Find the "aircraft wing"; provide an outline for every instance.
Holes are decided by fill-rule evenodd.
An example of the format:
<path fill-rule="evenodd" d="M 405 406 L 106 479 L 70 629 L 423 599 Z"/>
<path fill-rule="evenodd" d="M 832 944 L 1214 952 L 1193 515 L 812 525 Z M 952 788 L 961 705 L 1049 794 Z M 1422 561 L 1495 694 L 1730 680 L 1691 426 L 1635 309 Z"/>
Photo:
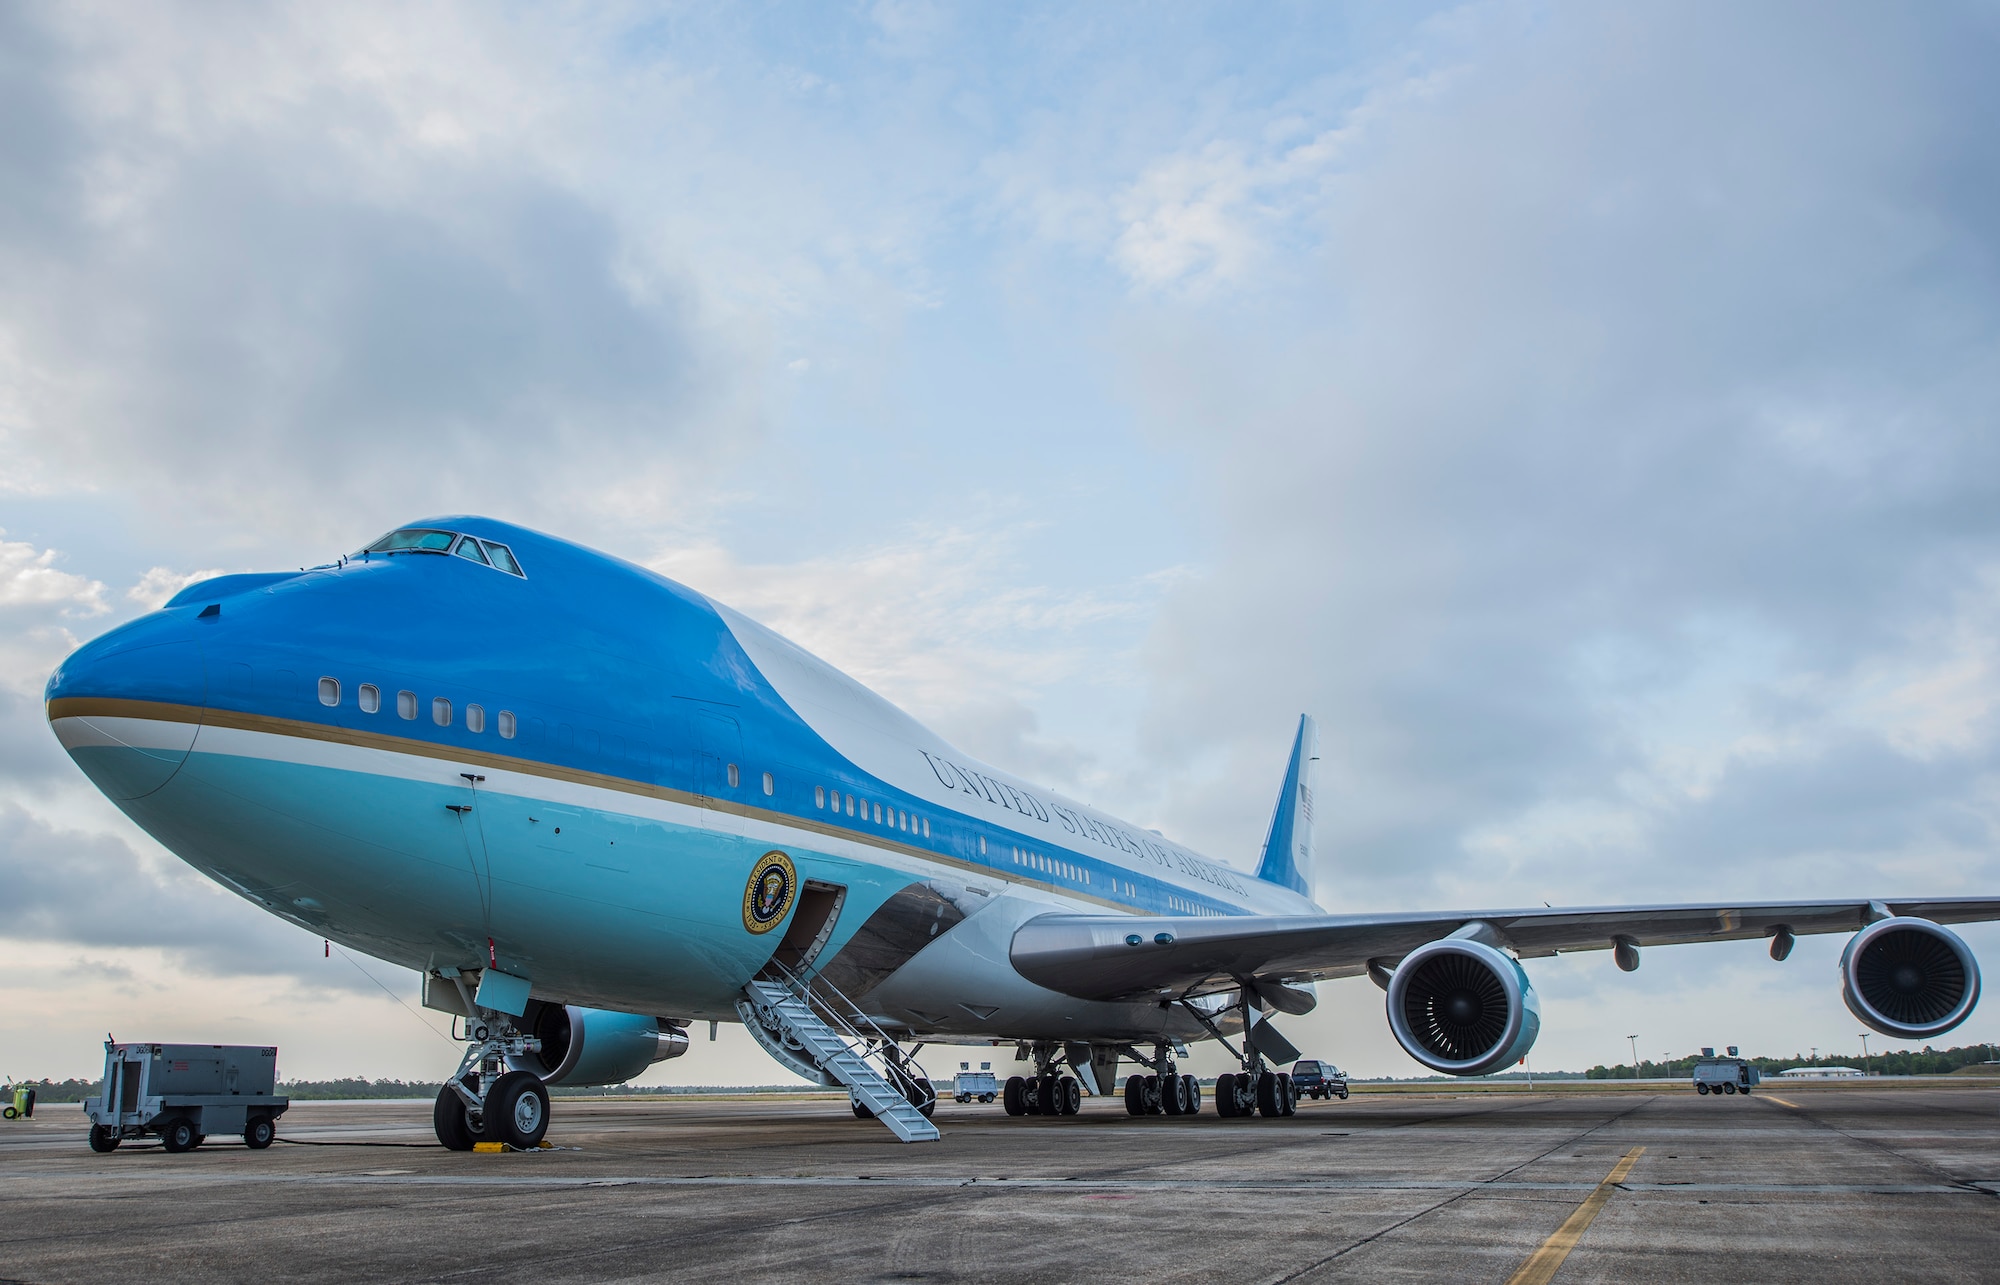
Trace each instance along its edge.
<path fill-rule="evenodd" d="M 1911 916 L 1946 923 L 2000 920 L 2000 898 L 1875 901 L 1860 900 L 1712 905 L 1680 905 L 1302 916 L 1160 917 L 1045 915 L 1027 921 L 1016 931 L 1009 954 L 1020 975 L 1047 988 L 1081 999 L 1117 1000 L 1149 995 L 1196 995 L 1256 981 L 1293 983 L 1361 975 L 1373 964 L 1387 969 L 1417 947 L 1476 923 L 1490 926 L 1492 942 L 1526 958 L 1613 947 L 1618 937 L 1642 946 L 1763 938 L 1783 928 L 1798 936 L 1853 931 L 1886 916 Z"/>

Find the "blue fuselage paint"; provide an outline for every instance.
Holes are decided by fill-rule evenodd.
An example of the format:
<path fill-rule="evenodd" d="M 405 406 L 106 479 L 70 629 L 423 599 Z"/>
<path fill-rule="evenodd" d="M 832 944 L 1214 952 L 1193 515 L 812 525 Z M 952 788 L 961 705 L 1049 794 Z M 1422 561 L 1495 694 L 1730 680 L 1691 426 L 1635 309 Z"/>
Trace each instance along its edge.
<path fill-rule="evenodd" d="M 831 959 L 885 900 L 925 883 L 966 915 L 873 992 L 869 1005 L 888 1021 L 943 1038 L 1136 1038 L 1197 1033 L 1160 1005 L 1085 1004 L 1030 985 L 1013 973 L 1004 953 L 1013 925 L 1050 910 L 1213 915 L 1310 912 L 1310 901 L 974 761 L 841 674 L 739 615 L 654 572 L 559 539 L 481 517 L 448 517 L 418 524 L 505 542 L 527 573 L 519 577 L 460 557 L 420 552 L 359 556 L 306 572 L 213 580 L 76 651 L 48 681 L 49 718 L 72 756 L 110 798 L 177 855 L 234 891 L 313 932 L 414 969 L 495 965 L 531 980 L 539 997 L 664 1016 L 731 1018 L 742 983 L 766 963 L 787 927 L 752 933 L 743 912 L 747 878 L 765 852 L 787 852 L 801 878 L 846 890 L 820 959 Z"/>

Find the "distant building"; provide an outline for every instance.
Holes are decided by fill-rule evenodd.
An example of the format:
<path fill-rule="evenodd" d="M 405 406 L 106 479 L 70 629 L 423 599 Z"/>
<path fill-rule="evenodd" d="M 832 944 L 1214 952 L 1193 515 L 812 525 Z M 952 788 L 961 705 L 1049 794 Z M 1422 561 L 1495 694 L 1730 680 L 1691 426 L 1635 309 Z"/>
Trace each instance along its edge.
<path fill-rule="evenodd" d="M 1825 1066 L 1821 1067 L 1798 1067 L 1776 1073 L 1781 1079 L 1861 1078 L 1864 1074 L 1863 1070 L 1842 1066 Z"/>

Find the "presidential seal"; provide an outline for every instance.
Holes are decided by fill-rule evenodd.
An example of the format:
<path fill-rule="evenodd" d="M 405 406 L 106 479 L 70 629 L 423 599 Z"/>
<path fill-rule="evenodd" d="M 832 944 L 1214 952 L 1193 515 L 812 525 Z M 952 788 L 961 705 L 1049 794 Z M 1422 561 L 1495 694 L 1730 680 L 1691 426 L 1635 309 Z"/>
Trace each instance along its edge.
<path fill-rule="evenodd" d="M 745 891 L 742 907 L 742 916 L 745 929 L 754 934 L 763 934 L 782 922 L 792 905 L 798 884 L 795 869 L 785 852 L 773 850 L 760 858 L 754 866 Z"/>

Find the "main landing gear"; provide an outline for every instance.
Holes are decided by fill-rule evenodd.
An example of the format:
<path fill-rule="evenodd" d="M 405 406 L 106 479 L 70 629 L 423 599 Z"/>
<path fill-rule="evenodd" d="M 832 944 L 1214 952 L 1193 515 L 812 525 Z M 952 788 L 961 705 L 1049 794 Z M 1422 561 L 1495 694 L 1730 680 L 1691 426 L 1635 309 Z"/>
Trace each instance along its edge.
<path fill-rule="evenodd" d="M 469 1014 L 464 1031 L 468 1046 L 457 1072 L 441 1089 L 434 1105 L 433 1120 L 437 1140 L 449 1150 L 470 1151 L 480 1142 L 493 1142 L 527 1150 L 540 1146 L 550 1121 L 550 1098 L 540 1076 L 528 1071 L 508 1069 L 508 1061 L 540 1052 L 541 1042 L 518 1032 L 509 1016 L 477 1007 L 458 980 Z"/>
<path fill-rule="evenodd" d="M 1218 1075 L 1215 1089 L 1217 1115 L 1225 1118 L 1236 1119 L 1288 1117 L 1295 1115 L 1299 1096 L 1289 1073 L 1271 1071 L 1265 1067 L 1263 1054 L 1249 1037 L 1251 1026 L 1250 992 L 1245 986 L 1239 1000 L 1246 1037 L 1241 1052 L 1228 1041 L 1203 1010 L 1184 1000 L 1183 1007 L 1207 1028 L 1221 1046 L 1239 1059 L 1243 1071 Z"/>
<path fill-rule="evenodd" d="M 1289 1074 L 1257 1069 L 1238 1074 L 1225 1074 L 1218 1077 L 1216 1087 L 1217 1114 L 1226 1118 L 1247 1118 L 1258 1115 L 1266 1117 L 1293 1116 L 1296 1111 L 1298 1095 Z"/>
<path fill-rule="evenodd" d="M 1038 1071 L 1032 1076 L 1010 1076 L 1003 1086 L 1002 1099 L 1006 1114 L 1015 1117 L 1032 1115 L 1053 1116 L 1074 1116 L 1080 1113 L 1083 1086 L 1075 1076 L 1060 1073 L 1067 1056 L 1054 1044 L 1036 1044 L 1033 1049 Z"/>
<path fill-rule="evenodd" d="M 1203 1093 L 1199 1082 L 1194 1075 L 1179 1073 L 1173 1060 L 1170 1045 L 1157 1045 L 1152 1059 L 1139 1056 L 1135 1050 L 1127 1050 L 1134 1060 L 1154 1065 L 1154 1073 L 1145 1075 L 1135 1074 L 1127 1077 L 1124 1093 L 1126 1110 L 1130 1116 L 1159 1115 L 1196 1115 L 1201 1112 Z"/>

